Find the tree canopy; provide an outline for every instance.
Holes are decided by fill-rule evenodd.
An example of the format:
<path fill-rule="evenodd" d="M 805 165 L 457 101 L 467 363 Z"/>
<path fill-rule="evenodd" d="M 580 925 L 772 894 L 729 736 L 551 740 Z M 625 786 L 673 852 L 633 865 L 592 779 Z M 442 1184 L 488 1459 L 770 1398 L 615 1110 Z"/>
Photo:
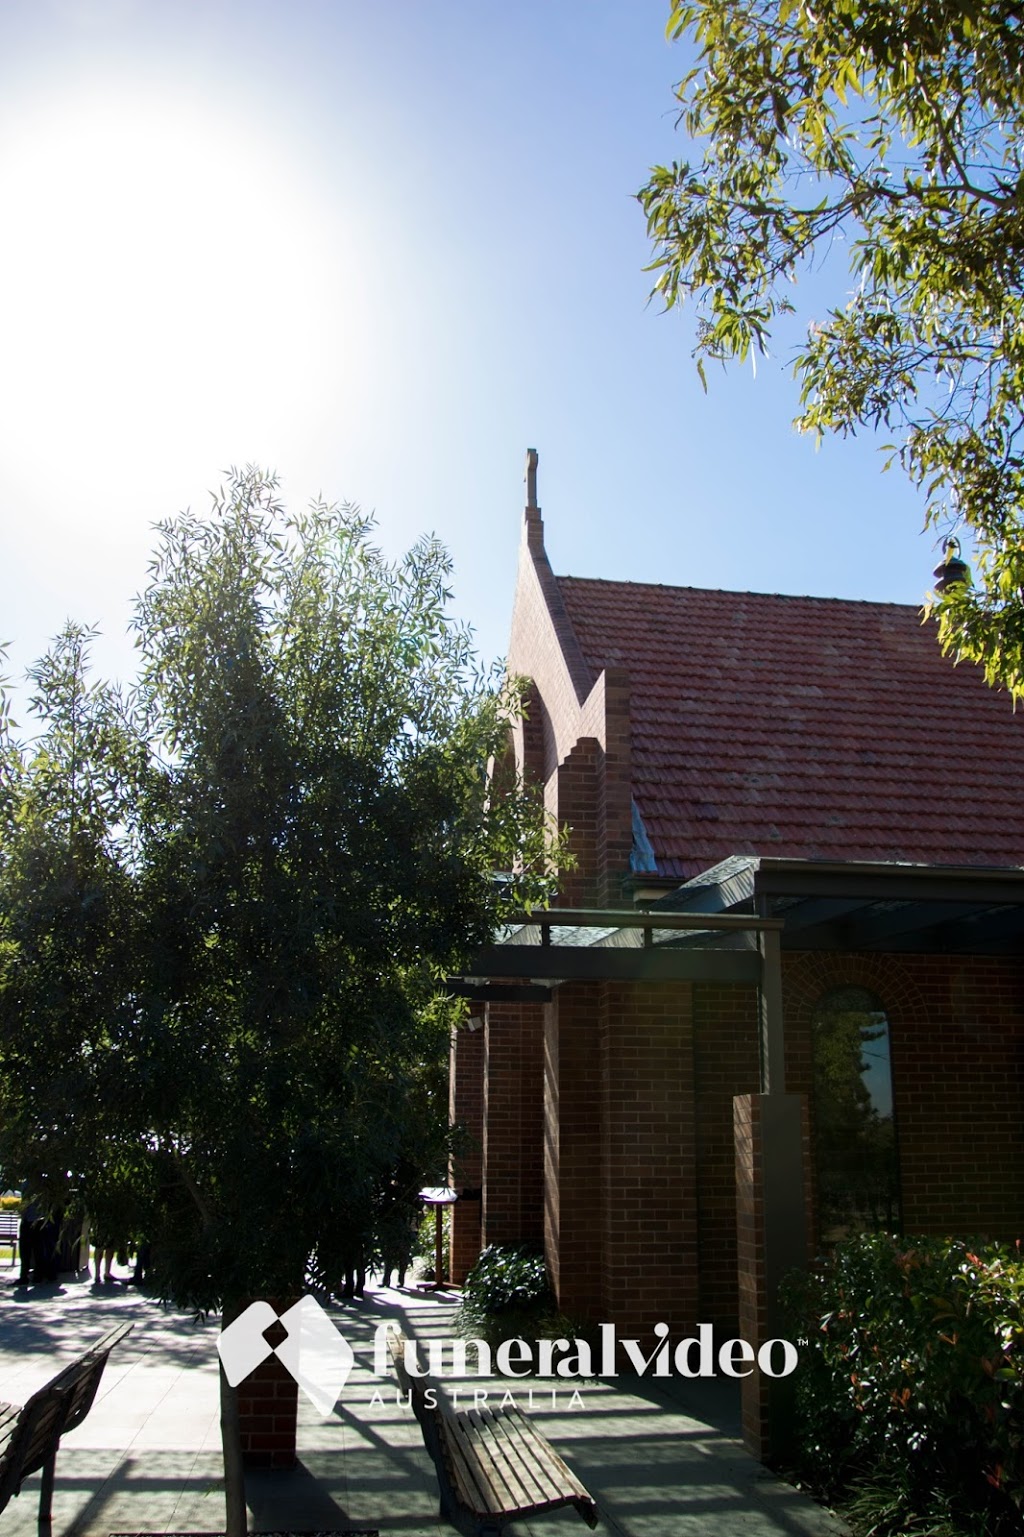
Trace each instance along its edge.
<path fill-rule="evenodd" d="M 700 162 L 655 167 L 640 194 L 655 250 L 656 291 L 670 307 L 690 297 L 698 310 L 694 353 L 704 381 L 706 359 L 726 361 L 766 351 L 775 321 L 797 308 L 796 280 L 837 242 L 846 242 L 853 272 L 831 310 L 811 322 L 794 367 L 802 387 L 798 427 L 817 434 L 885 429 L 891 452 L 926 495 L 928 522 L 970 529 L 978 580 L 951 586 L 935 604 L 944 649 L 982 663 L 989 680 L 1024 698 L 1024 36 L 1016 6 L 993 0 L 674 0 L 667 33 L 696 46 L 696 62 L 677 88 L 681 125 L 703 150 Z"/>
<path fill-rule="evenodd" d="M 356 1248 L 372 1243 L 375 1213 L 409 1174 L 444 1175 L 447 1044 L 458 1010 L 441 985 L 511 910 L 547 897 L 553 849 L 540 801 L 513 781 L 496 794 L 486 765 L 502 755 L 513 696 L 477 668 L 468 632 L 448 617 L 448 556 L 429 538 L 392 563 L 372 545 L 372 524 L 354 508 L 317 503 L 297 516 L 280 506 L 273 479 L 253 469 L 234 474 L 206 519 L 188 514 L 166 523 L 135 617 L 141 675 L 129 693 L 88 681 L 89 631 L 70 624 L 33 673 L 39 735 L 20 747 L 7 731 L 0 765 L 0 1180 L 45 1192 L 52 1206 L 79 1204 L 110 1228 L 140 1229 L 157 1244 L 160 1286 L 178 1303 L 208 1309 L 246 1297 L 294 1295 L 310 1275 L 336 1290 Z"/>

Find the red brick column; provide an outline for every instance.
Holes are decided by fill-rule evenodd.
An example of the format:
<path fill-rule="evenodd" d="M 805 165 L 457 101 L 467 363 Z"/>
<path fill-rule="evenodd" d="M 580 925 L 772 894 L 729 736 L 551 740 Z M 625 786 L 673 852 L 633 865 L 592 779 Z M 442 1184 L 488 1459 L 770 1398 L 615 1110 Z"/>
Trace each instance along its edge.
<path fill-rule="evenodd" d="M 543 1004 L 488 1004 L 484 1031 L 483 1114 L 483 1182 L 482 1243 L 541 1243 L 543 1234 Z"/>
<path fill-rule="evenodd" d="M 237 1387 L 243 1461 L 248 1468 L 288 1469 L 294 1466 L 296 1458 L 298 1384 L 276 1355 L 270 1355 Z"/>
<path fill-rule="evenodd" d="M 653 1325 L 667 1322 L 672 1336 L 680 1337 L 698 1322 L 698 1235 L 691 986 L 686 983 L 604 983 L 599 1032 L 602 1118 L 604 1133 L 602 1176 L 602 1321 L 614 1322 L 621 1333 L 654 1341 Z"/>
<path fill-rule="evenodd" d="M 699 1320 L 713 1323 L 725 1339 L 739 1334 L 737 1291 L 736 1159 L 734 1133 L 734 1097 L 739 1093 L 753 1093 L 759 1089 L 758 1002 L 755 989 L 732 985 L 700 983 L 693 986 L 694 1024 L 695 1095 L 699 1108 L 696 1123 L 700 1272 Z"/>
<path fill-rule="evenodd" d="M 785 1275 L 807 1264 L 807 1195 L 810 1154 L 806 1098 L 785 1094 L 737 1096 L 734 1102 L 736 1169 L 739 1335 L 756 1349 L 768 1339 L 789 1338 L 789 1325 L 780 1308 L 779 1287 Z M 742 1381 L 742 1415 L 744 1442 L 757 1459 L 765 1461 L 785 1450 L 791 1431 L 791 1378 L 770 1378 L 756 1367 Z"/>
<path fill-rule="evenodd" d="M 570 830 L 569 845 L 577 861 L 576 869 L 563 873 L 559 883 L 559 900 L 565 906 L 590 906 L 600 903 L 605 895 L 600 845 L 601 823 L 598 784 L 600 749 L 596 739 L 588 737 L 579 740 L 559 767 L 549 790 L 549 809 L 553 811 L 560 827 L 567 826 Z M 553 805 L 550 796 L 550 788 L 555 792 Z"/>
<path fill-rule="evenodd" d="M 453 1033 L 450 1066 L 450 1121 L 462 1128 L 465 1138 L 463 1149 L 453 1163 L 451 1178 L 454 1189 L 479 1192 L 476 1196 L 456 1202 L 451 1211 L 451 1281 L 460 1286 L 480 1253 L 482 1202 L 480 1196 L 483 1177 L 483 1114 L 484 1030 L 481 1024 L 476 1030 L 462 1029 Z"/>
<path fill-rule="evenodd" d="M 601 1139 L 600 1068 L 598 1052 L 598 1014 L 601 988 L 595 984 L 563 984 L 546 1010 L 544 1070 L 545 1251 L 561 1309 L 600 1322 L 600 1286 L 602 1251 L 601 1173 L 603 1154 Z"/>

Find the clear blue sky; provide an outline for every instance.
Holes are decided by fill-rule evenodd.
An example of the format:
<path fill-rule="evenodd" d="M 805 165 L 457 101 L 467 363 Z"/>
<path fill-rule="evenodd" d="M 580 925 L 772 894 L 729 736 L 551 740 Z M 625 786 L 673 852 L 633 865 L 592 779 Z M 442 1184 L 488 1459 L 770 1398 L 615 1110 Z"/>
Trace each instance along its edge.
<path fill-rule="evenodd" d="M 687 154 L 675 130 L 671 86 L 688 65 L 685 51 L 664 41 L 665 0 L 419 0 L 405 6 L 341 0 L 11 0 L 0 6 L 0 379 L 1 631 L 17 676 L 69 615 L 102 626 L 101 669 L 124 677 L 134 666 L 125 630 L 131 597 L 143 583 L 155 519 L 203 505 L 227 464 L 254 461 L 277 469 L 292 503 L 319 492 L 376 510 L 383 546 L 396 552 L 425 530 L 438 533 L 456 560 L 456 611 L 474 625 L 485 657 L 505 652 L 528 446 L 540 450 L 539 495 L 556 572 L 681 584 L 920 602 L 937 557 L 916 496 L 867 439 L 815 448 L 791 429 L 797 398 L 784 341 L 773 361 L 715 378 L 704 397 L 690 359 L 689 319 L 646 305 L 648 247 L 636 193 L 653 161 Z"/>

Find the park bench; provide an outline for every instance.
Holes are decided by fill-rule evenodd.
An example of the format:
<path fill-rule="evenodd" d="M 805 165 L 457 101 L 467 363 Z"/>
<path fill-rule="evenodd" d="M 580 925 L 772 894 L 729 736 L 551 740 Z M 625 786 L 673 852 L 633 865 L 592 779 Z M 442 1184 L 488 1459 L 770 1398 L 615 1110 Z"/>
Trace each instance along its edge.
<path fill-rule="evenodd" d="M 12 1252 L 11 1265 L 16 1262 L 17 1257 L 20 1223 L 20 1217 L 17 1213 L 9 1212 L 0 1212 L 0 1245 L 11 1247 Z"/>
<path fill-rule="evenodd" d="M 110 1352 L 132 1330 L 132 1322 L 117 1326 L 31 1396 L 23 1406 L 0 1403 L 0 1512 L 20 1492 L 23 1481 L 42 1468 L 38 1529 L 39 1537 L 51 1537 L 52 1523 L 51 1509 L 57 1449 L 62 1436 L 77 1427 L 85 1418 L 92 1405 Z"/>
<path fill-rule="evenodd" d="M 411 1377 L 405 1367 L 405 1337 L 389 1333 L 389 1346 L 402 1390 L 410 1395 L 438 1473 L 442 1516 L 460 1529 L 473 1531 L 480 1537 L 499 1537 L 503 1526 L 513 1520 L 573 1506 L 590 1527 L 596 1527 L 598 1516 L 593 1498 L 532 1421 L 516 1407 L 455 1409 L 432 1379 Z"/>

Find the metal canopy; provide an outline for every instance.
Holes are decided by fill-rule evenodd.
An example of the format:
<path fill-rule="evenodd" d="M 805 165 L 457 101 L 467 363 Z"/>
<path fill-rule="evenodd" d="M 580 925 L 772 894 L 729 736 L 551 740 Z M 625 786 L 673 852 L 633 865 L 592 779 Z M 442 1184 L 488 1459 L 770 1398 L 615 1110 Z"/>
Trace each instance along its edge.
<path fill-rule="evenodd" d="M 781 946 L 785 950 L 873 951 L 882 953 L 1017 954 L 1024 952 L 1024 869 L 855 863 L 765 859 L 743 856 L 726 860 L 653 904 L 653 911 L 759 912 L 782 920 Z"/>
<path fill-rule="evenodd" d="M 498 941 L 476 953 L 463 977 L 448 980 L 451 991 L 485 1002 L 500 987 L 502 1001 L 539 1002 L 538 991 L 568 981 L 704 981 L 757 986 L 759 1001 L 759 1049 L 762 1092 L 784 1092 L 784 1059 L 781 1004 L 780 935 L 783 920 L 751 914 L 691 913 L 560 908 L 522 916 L 522 921 L 508 926 Z M 514 979 L 523 979 L 517 990 Z"/>
<path fill-rule="evenodd" d="M 733 856 L 641 909 L 555 909 L 524 915 L 475 955 L 460 978 L 449 979 L 452 991 L 477 1000 L 543 1002 L 564 981 L 702 981 L 760 985 L 766 946 L 773 949 L 999 955 L 1024 953 L 1024 869 L 813 861 Z"/>
<path fill-rule="evenodd" d="M 539 1001 L 538 992 L 568 981 L 707 981 L 757 986 L 762 976 L 762 945 L 767 935 L 777 936 L 782 920 L 745 914 L 692 914 L 671 912 L 639 912 L 634 909 L 560 909 L 525 914 L 473 957 L 462 977 L 448 980 L 451 991 L 480 1001 L 495 1000 L 496 987 L 504 1001 Z"/>
<path fill-rule="evenodd" d="M 448 980 L 451 991 L 478 1001 L 544 1002 L 562 981 L 704 981 L 765 987 L 767 955 L 789 950 L 866 951 L 884 953 L 1015 955 L 1024 953 L 1024 869 L 803 861 L 734 856 L 641 909 L 553 909 L 522 916 L 473 957 L 462 976 Z"/>

